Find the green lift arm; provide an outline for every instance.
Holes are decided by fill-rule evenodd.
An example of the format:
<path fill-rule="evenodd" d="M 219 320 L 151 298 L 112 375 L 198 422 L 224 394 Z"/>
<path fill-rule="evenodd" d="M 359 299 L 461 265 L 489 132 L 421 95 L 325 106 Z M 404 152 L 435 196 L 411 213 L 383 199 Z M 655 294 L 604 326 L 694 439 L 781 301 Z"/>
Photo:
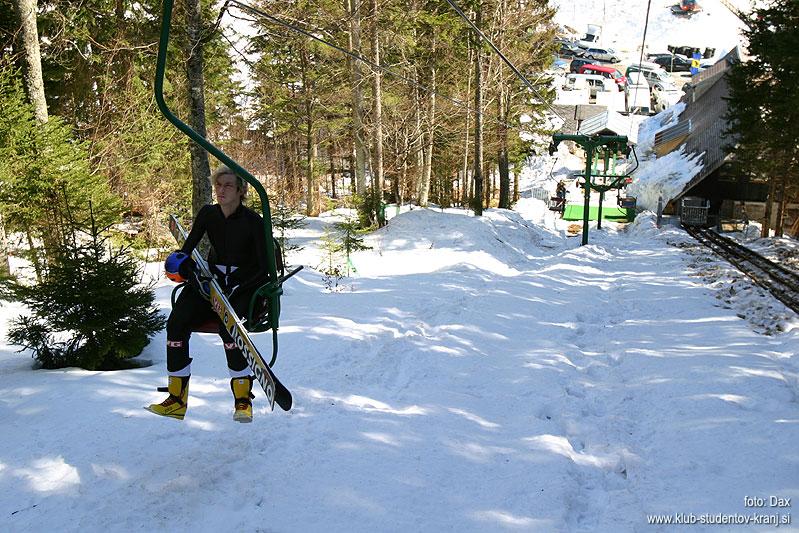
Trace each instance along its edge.
<path fill-rule="evenodd" d="M 268 306 L 268 322 L 264 329 L 273 329 L 274 347 L 273 362 L 277 349 L 277 331 L 279 323 L 280 305 L 280 296 L 282 292 L 282 282 L 285 278 L 278 277 L 276 258 L 276 250 L 273 237 L 270 206 L 266 191 L 261 183 L 251 175 L 248 171 L 172 113 L 165 101 L 163 91 L 166 64 L 174 0 L 163 0 L 162 21 L 156 69 L 155 88 L 155 97 L 159 110 L 173 125 L 244 179 L 257 193 L 261 201 L 266 239 L 267 269 L 270 280 L 257 291 L 256 295 L 265 298 Z M 250 308 L 252 313 L 252 302 Z"/>

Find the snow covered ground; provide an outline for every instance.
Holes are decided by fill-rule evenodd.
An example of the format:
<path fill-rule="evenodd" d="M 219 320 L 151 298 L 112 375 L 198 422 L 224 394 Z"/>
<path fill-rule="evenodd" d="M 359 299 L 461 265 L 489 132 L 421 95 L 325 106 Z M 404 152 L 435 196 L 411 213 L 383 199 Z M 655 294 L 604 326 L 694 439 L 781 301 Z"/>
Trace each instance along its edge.
<path fill-rule="evenodd" d="M 659 519 L 749 521 L 741 525 L 693 526 L 696 531 L 773 531 L 776 526 L 757 522 L 788 519 L 793 508 L 770 505 L 799 500 L 799 329 L 796 315 L 702 249 L 672 224 L 656 229 L 651 211 L 627 226 L 606 222 L 585 247 L 531 192 L 537 186 L 553 191 L 555 182 L 581 166 L 580 160 L 561 151 L 559 159 L 536 158 L 523 173 L 523 195 L 513 211 L 490 210 L 480 219 L 455 210 L 407 209 L 366 239 L 372 249 L 354 254 L 355 273 L 328 291 L 318 237 L 338 217 L 326 213 L 293 236 L 305 248 L 288 259 L 307 268 L 285 285 L 277 373 L 296 398 L 293 411 L 269 413 L 259 390 L 252 425 L 232 422 L 232 400 L 220 339 L 206 334 L 192 338 L 193 372 L 187 418 L 182 422 L 153 416 L 141 407 L 164 397 L 154 389 L 165 383 L 165 333 L 158 334 L 140 357 L 153 366 L 117 372 L 32 371 L 30 358 L 4 343 L 9 321 L 23 309 L 4 301 L 0 314 L 0 528 L 4 531 L 567 531 L 672 531 L 678 527 L 648 524 Z M 606 36 L 630 28 L 631 39 L 639 34 L 644 2 L 608 2 L 599 21 L 587 0 L 565 6 L 560 13 L 581 31 L 583 21 L 604 23 Z M 722 48 L 722 18 L 709 27 L 715 0 L 705 0 L 706 13 L 690 19 L 695 33 Z M 652 43 L 683 44 L 681 34 L 665 34 L 666 21 L 650 25 Z M 168 313 L 171 283 L 159 280 L 158 303 Z M 767 255 L 775 241 L 740 236 Z M 795 240 L 779 241 L 783 256 L 796 256 Z M 254 336 L 265 354 L 271 349 L 270 334 Z M 642 178 L 638 195 L 657 198 Z M 685 173 L 688 163 L 672 164 L 668 173 Z M 161 265 L 152 264 L 147 272 L 159 278 Z M 782 524 L 779 531 L 799 531 L 797 526 Z"/>
<path fill-rule="evenodd" d="M 183 422 L 155 417 L 141 407 L 163 397 L 154 388 L 165 383 L 164 333 L 157 335 L 142 356 L 154 366 L 117 372 L 31 371 L 31 359 L 0 343 L 0 514 L 6 531 L 507 531 L 669 531 L 669 526 L 647 526 L 649 515 L 787 516 L 792 509 L 768 507 L 769 497 L 799 499 L 797 319 L 766 294 L 752 296 L 747 305 L 767 304 L 758 316 L 772 326 L 769 334 L 719 296 L 724 288 L 701 272 L 687 236 L 673 225 L 656 230 L 651 212 L 625 227 L 609 223 L 584 248 L 539 200 L 524 197 L 515 211 L 491 210 L 481 219 L 452 210 L 415 209 L 401 214 L 367 239 L 372 249 L 354 255 L 357 272 L 333 291 L 325 290 L 318 238 L 335 217 L 314 218 L 295 238 L 306 247 L 290 259 L 309 267 L 286 284 L 277 373 L 295 395 L 293 410 L 268 412 L 260 390 L 251 426 L 232 422 L 232 401 L 220 340 L 204 334 L 192 339 L 193 369 L 188 416 Z M 526 189 L 547 180 L 548 166 L 540 162 L 524 175 Z M 3 303 L 0 335 L 20 308 Z M 156 292 L 166 312 L 171 285 L 163 279 Z M 750 525 L 706 529 L 770 531 L 774 526 Z M 746 496 L 766 499 L 765 508 L 746 507 Z M 264 353 L 270 349 L 270 335 L 255 336 Z"/>
<path fill-rule="evenodd" d="M 701 49 L 714 48 L 716 58 L 722 57 L 739 43 L 739 32 L 745 25 L 719 0 L 698 0 L 703 11 L 689 18 L 675 16 L 670 11 L 670 5 L 679 4 L 678 0 L 663 2 L 651 2 L 645 45 L 645 53 L 666 52 L 668 45 L 697 47 Z M 601 0 L 555 0 L 554 4 L 558 6 L 557 22 L 570 27 L 580 34 L 585 32 L 588 24 L 602 25 L 601 43 L 617 50 L 627 60 L 638 59 L 644 35 L 644 28 L 647 17 L 647 0 Z M 750 9 L 748 0 L 727 0 L 727 3 L 741 9 Z"/>

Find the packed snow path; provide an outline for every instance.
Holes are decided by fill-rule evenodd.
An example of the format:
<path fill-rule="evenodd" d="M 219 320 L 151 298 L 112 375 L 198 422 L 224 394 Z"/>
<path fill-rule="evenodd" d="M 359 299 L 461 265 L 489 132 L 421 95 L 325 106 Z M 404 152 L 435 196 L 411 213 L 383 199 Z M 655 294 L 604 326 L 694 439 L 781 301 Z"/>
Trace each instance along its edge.
<path fill-rule="evenodd" d="M 667 241 L 685 237 L 677 228 L 657 233 L 647 217 L 625 233 L 593 232 L 588 247 L 513 212 L 491 211 L 481 219 L 426 209 L 402 214 L 368 240 L 374 249 L 355 255 L 358 274 L 344 281 L 344 291 L 327 292 L 321 274 L 307 269 L 287 284 L 276 372 L 295 395 L 293 411 L 268 413 L 259 394 L 253 425 L 232 422 L 232 401 L 220 341 L 214 336 L 194 336 L 189 410 L 185 422 L 155 417 L 141 407 L 164 396 L 153 389 L 165 383 L 164 334 L 157 335 L 142 357 L 154 359 L 153 367 L 121 372 L 30 371 L 30 360 L 0 344 L 0 512 L 5 530 L 114 531 L 660 531 L 647 523 L 647 515 L 683 513 L 790 513 L 790 509 L 745 508 L 744 496 L 799 498 L 796 335 L 769 337 L 755 334 L 746 322 L 720 306 L 700 278 L 689 274 L 687 253 Z M 304 260 L 322 262 L 314 243 L 327 220 L 315 218 L 305 234 Z M 164 282 L 157 293 L 166 308 L 171 287 Z M 257 342 L 268 352 L 270 336 L 260 335 Z M 746 530 L 773 530 L 771 526 L 748 526 Z M 4 320 L 19 310 L 5 309 Z"/>

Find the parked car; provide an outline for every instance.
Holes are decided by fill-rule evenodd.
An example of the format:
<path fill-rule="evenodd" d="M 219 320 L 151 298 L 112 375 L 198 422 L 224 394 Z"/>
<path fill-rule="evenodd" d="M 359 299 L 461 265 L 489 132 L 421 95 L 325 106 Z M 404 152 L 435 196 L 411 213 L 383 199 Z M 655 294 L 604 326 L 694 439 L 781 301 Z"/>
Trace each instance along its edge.
<path fill-rule="evenodd" d="M 601 91 L 618 92 L 617 85 L 611 80 L 602 76 L 590 74 L 568 74 L 566 78 L 564 89 L 569 90 L 576 90 L 588 88 L 590 97 L 595 97 L 597 93 Z"/>
<path fill-rule="evenodd" d="M 672 85 L 666 87 L 653 87 L 652 92 L 653 111 L 658 113 L 677 103 L 684 93 Z"/>
<path fill-rule="evenodd" d="M 565 72 L 568 68 L 568 61 L 559 58 L 555 58 L 550 68 L 553 72 Z"/>
<path fill-rule="evenodd" d="M 646 71 L 661 71 L 665 72 L 663 68 L 658 64 L 651 61 L 641 61 L 640 63 L 636 62 L 630 65 L 626 70 L 625 75 L 629 76 L 629 72 Z"/>
<path fill-rule="evenodd" d="M 607 61 L 612 63 L 616 63 L 620 61 L 618 54 L 611 48 L 596 48 L 592 47 L 586 49 L 583 55 L 588 59 L 604 61 Z"/>
<path fill-rule="evenodd" d="M 592 61 L 587 59 L 580 59 L 576 58 L 572 60 L 569 69 L 571 73 L 578 73 L 580 68 L 585 65 L 592 63 Z"/>
<path fill-rule="evenodd" d="M 663 89 L 667 88 L 677 90 L 677 88 L 673 83 L 672 79 L 668 73 L 659 65 L 655 63 L 645 62 L 639 64 L 630 65 L 627 69 L 625 74 L 628 78 L 634 73 L 640 72 L 646 79 L 649 85 L 654 89 Z"/>
<path fill-rule="evenodd" d="M 648 89 L 650 86 L 645 76 L 641 72 L 633 71 L 634 72 L 629 72 L 627 80 L 628 82 L 628 88 L 632 88 L 638 86 L 646 86 Z"/>
<path fill-rule="evenodd" d="M 562 43 L 558 51 L 558 55 L 562 57 L 578 57 L 583 55 L 584 50 L 578 46 L 572 43 Z"/>
<path fill-rule="evenodd" d="M 672 57 L 673 53 L 669 52 L 664 52 L 666 53 L 649 53 L 646 55 L 647 59 L 647 61 L 652 62 L 657 58 L 662 57 Z"/>
<path fill-rule="evenodd" d="M 620 90 L 623 89 L 627 82 L 627 78 L 618 70 L 612 67 L 604 65 L 589 64 L 581 66 L 578 70 L 578 73 L 593 74 L 600 75 L 609 79 L 611 79 L 618 85 Z"/>
<path fill-rule="evenodd" d="M 644 75 L 640 72 L 631 72 L 627 87 L 627 109 L 628 113 L 633 114 L 649 115 L 652 108 L 650 87 Z"/>
<path fill-rule="evenodd" d="M 692 65 L 692 61 L 684 56 L 676 55 L 671 56 L 663 56 L 655 58 L 653 62 L 659 65 L 669 72 L 689 72 Z"/>

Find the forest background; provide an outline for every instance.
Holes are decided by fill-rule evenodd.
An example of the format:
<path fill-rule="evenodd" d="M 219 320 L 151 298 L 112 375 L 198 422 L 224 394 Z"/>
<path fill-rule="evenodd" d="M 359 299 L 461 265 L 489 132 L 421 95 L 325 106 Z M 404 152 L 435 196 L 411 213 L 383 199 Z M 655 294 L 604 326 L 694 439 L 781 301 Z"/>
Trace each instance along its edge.
<path fill-rule="evenodd" d="M 555 15 L 547 1 L 475 0 L 460 4 L 470 17 L 538 87 L 534 96 L 445 2 L 326 0 L 252 4 L 287 24 L 278 24 L 232 4 L 220 21 L 219 4 L 195 0 L 176 1 L 165 88 L 166 100 L 176 113 L 242 164 L 266 186 L 274 207 L 313 216 L 342 202 L 360 207 L 362 227 L 384 224 L 380 206 L 390 202 L 469 207 L 478 211 L 493 204 L 508 208 L 519 190 L 513 182 L 532 147 L 531 139 L 548 130 L 543 112 L 550 95 L 544 71 L 552 59 Z M 0 0 L 0 212 L 3 255 L 0 263 L 7 272 L 7 235 L 25 236 L 29 258 L 39 271 L 46 268 L 48 252 L 70 233 L 56 228 L 87 223 L 89 199 L 101 226 L 126 221 L 127 237 L 144 250 L 169 242 L 164 223 L 170 211 L 187 217 L 212 200 L 208 174 L 215 163 L 163 119 L 154 103 L 153 86 L 162 4 L 154 0 Z M 237 41 L 233 26 L 248 24 L 256 37 Z M 351 55 L 297 33 L 297 27 L 333 44 Z M 249 79 L 243 84 L 235 63 L 245 63 Z"/>

